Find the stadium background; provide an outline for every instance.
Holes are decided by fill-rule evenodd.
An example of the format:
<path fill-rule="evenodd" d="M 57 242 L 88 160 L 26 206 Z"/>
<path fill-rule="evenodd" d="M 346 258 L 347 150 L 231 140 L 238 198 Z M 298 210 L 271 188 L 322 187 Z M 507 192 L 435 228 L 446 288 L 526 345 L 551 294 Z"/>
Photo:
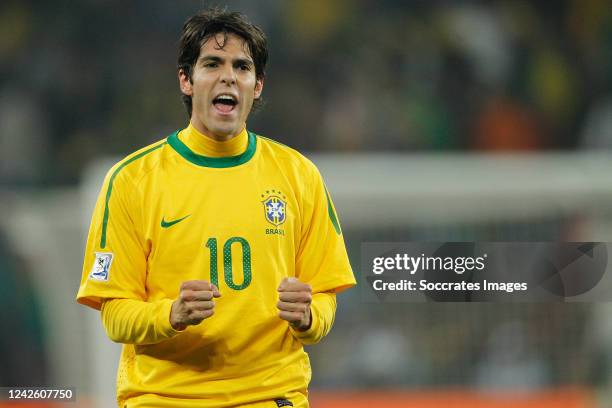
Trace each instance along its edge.
<path fill-rule="evenodd" d="M 303 151 L 320 166 L 336 202 L 355 271 L 358 275 L 360 242 L 403 240 L 454 241 L 612 241 L 612 49 L 612 6 L 605 0 L 525 1 L 443 1 L 247 0 L 225 2 L 232 9 L 243 11 L 268 34 L 271 56 L 264 93 L 267 104 L 249 123 L 249 128 Z M 80 406 L 105 407 L 112 404 L 116 347 L 104 338 L 97 315 L 73 302 L 79 280 L 85 232 L 102 175 L 112 161 L 183 126 L 187 122 L 178 91 L 175 69 L 177 41 L 184 18 L 209 3 L 148 1 L 7 1 L 0 4 L 0 334 L 0 385 L 77 386 Z M 340 296 L 336 327 L 323 343 L 309 349 L 314 371 L 312 390 L 314 406 L 491 407 L 604 407 L 612 405 L 612 306 L 606 303 L 508 304 L 364 304 L 357 288 Z"/>

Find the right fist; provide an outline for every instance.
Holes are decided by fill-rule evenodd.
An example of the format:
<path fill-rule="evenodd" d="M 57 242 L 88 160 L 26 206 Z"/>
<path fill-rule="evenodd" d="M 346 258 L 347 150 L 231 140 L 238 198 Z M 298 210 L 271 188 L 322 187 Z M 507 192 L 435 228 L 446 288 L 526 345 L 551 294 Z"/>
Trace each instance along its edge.
<path fill-rule="evenodd" d="M 189 325 L 196 325 L 200 323 L 205 319 L 213 315 L 214 311 L 214 303 L 213 298 L 217 298 L 221 296 L 217 287 L 213 284 L 203 280 L 193 280 L 191 281 L 186 281 L 181 284 L 179 296 L 172 304 L 170 316 L 170 322 L 173 328 L 180 331 L 184 330 Z"/>

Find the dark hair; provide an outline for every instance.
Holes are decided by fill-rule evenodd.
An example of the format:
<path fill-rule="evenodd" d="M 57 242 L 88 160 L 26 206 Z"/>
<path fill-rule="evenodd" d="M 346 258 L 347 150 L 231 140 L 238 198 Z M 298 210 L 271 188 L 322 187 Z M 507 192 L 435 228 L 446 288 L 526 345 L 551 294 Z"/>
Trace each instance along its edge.
<path fill-rule="evenodd" d="M 257 81 L 265 78 L 265 69 L 268 57 L 267 40 L 262 30 L 248 21 L 244 15 L 238 12 L 230 12 L 216 8 L 212 8 L 200 12 L 188 18 L 183 26 L 182 33 L 180 40 L 178 60 L 178 70 L 182 69 L 190 81 L 194 66 L 199 56 L 202 45 L 209 39 L 217 34 L 222 33 L 225 37 L 224 41 L 218 45 L 222 47 L 226 43 L 228 34 L 234 34 L 242 38 L 248 47 L 248 51 L 253 59 Z M 183 94 L 182 99 L 190 117 L 192 113 L 192 100 L 191 96 Z M 253 102 L 253 108 L 259 108 L 264 102 L 260 97 Z"/>

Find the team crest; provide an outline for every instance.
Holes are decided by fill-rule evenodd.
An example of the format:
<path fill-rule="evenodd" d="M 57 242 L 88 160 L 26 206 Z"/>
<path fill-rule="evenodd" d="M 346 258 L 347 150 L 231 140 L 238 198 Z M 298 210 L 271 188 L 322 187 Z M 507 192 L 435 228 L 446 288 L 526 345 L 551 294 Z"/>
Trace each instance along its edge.
<path fill-rule="evenodd" d="M 274 226 L 278 226 L 284 223 L 286 219 L 287 213 L 287 204 L 284 199 L 286 198 L 280 191 L 270 190 L 266 191 L 266 195 L 262 195 L 262 197 L 266 197 L 262 202 L 264 209 L 264 213 L 266 220 Z"/>
<path fill-rule="evenodd" d="M 113 258 L 113 253 L 103 253 L 95 252 L 95 258 L 94 262 L 89 278 L 90 280 L 105 281 L 109 281 L 109 273 Z"/>

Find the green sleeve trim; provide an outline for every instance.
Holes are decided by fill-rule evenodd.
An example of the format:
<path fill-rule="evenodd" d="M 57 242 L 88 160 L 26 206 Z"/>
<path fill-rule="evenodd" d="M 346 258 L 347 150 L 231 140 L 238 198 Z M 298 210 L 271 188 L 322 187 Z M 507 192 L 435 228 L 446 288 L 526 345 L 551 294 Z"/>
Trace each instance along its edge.
<path fill-rule="evenodd" d="M 108 225 L 109 213 L 109 202 L 111 197 L 114 180 L 117 175 L 125 166 L 155 150 L 159 149 L 167 143 L 165 140 L 164 142 L 150 148 L 128 159 L 119 165 L 112 174 L 109 181 L 105 201 L 105 206 L 103 219 L 102 226 L 102 230 L 100 246 L 102 248 L 106 248 L 106 238 Z"/>
<path fill-rule="evenodd" d="M 327 198 L 328 210 L 328 214 L 336 232 L 339 236 L 341 233 L 341 231 L 339 223 L 331 201 L 328 193 L 327 188 L 325 188 L 326 198 Z"/>
<path fill-rule="evenodd" d="M 259 135 L 257 136 L 268 141 L 279 145 L 287 148 L 292 149 L 292 148 L 280 142 L 270 138 Z"/>
<path fill-rule="evenodd" d="M 225 168 L 237 166 L 247 162 L 254 156 L 256 149 L 256 136 L 252 133 L 248 131 L 248 142 L 247 149 L 240 155 L 228 157 L 211 157 L 200 155 L 194 152 L 178 138 L 178 130 L 168 138 L 168 144 L 178 153 L 184 158 L 190 162 L 199 166 L 214 168 Z"/>

